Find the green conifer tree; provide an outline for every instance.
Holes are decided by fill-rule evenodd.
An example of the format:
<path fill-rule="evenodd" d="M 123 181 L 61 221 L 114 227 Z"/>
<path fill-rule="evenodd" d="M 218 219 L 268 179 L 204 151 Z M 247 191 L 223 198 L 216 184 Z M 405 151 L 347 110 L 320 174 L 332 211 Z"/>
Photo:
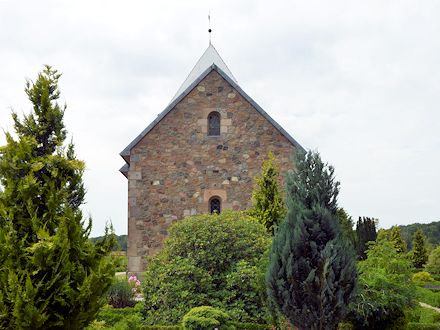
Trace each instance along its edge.
<path fill-rule="evenodd" d="M 105 238 L 94 246 L 88 239 L 91 228 L 91 220 L 85 223 L 80 207 L 84 200 L 85 190 L 82 181 L 84 163 L 76 159 L 73 144 L 63 145 L 66 135 L 63 120 L 65 108 L 58 104 L 60 93 L 58 87 L 59 73 L 47 65 L 35 81 L 28 81 L 25 90 L 34 110 L 22 120 L 13 112 L 14 126 L 17 138 L 6 132 L 7 145 L 0 147 L 0 181 L 3 188 L 0 194 L 0 329 L 81 329 L 94 319 L 97 312 L 106 300 L 104 296 L 111 283 L 114 270 L 109 254 L 115 242 L 114 234 L 107 228 Z"/>
<path fill-rule="evenodd" d="M 414 267 L 419 269 L 424 267 L 428 260 L 428 253 L 426 247 L 426 237 L 420 229 L 418 229 L 414 235 L 413 243 L 412 258 Z"/>
<path fill-rule="evenodd" d="M 398 253 L 401 254 L 406 253 L 407 249 L 406 244 L 402 237 L 400 229 L 398 226 L 393 226 L 390 230 L 390 240 L 392 241 L 395 248 Z"/>
<path fill-rule="evenodd" d="M 268 289 L 268 294 L 285 317 L 294 325 L 302 329 L 333 329 L 346 313 L 348 304 L 352 296 L 356 281 L 356 271 L 354 254 L 347 242 L 340 237 L 340 231 L 336 215 L 337 205 L 337 198 L 339 183 L 334 181 L 333 168 L 323 163 L 317 153 L 309 152 L 298 157 L 297 166 L 297 172 L 288 176 L 287 187 L 287 213 L 286 218 L 274 238 L 266 280 Z"/>
<path fill-rule="evenodd" d="M 250 214 L 259 220 L 266 228 L 269 232 L 273 235 L 277 227 L 285 214 L 285 206 L 279 187 L 279 174 L 275 164 L 275 157 L 272 152 L 269 152 L 268 157 L 263 163 L 262 166 L 261 175 L 255 178 L 256 184 L 252 196 L 252 201 L 253 205 Z"/>

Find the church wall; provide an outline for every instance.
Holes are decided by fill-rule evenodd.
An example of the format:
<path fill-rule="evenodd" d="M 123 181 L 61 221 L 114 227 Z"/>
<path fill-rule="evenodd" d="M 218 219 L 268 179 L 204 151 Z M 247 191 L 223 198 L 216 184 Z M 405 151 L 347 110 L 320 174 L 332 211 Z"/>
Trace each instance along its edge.
<path fill-rule="evenodd" d="M 261 164 L 270 150 L 276 155 L 281 174 L 293 168 L 295 147 L 269 122 L 226 81 L 216 71 L 212 71 L 131 150 L 128 178 L 129 189 L 128 195 L 129 240 L 128 244 L 129 272 L 141 272 L 145 268 L 145 255 L 155 255 L 161 248 L 169 225 L 187 216 L 209 212 L 209 199 L 215 195 L 221 199 L 222 209 L 244 210 L 250 207 L 254 178 L 261 170 Z M 207 116 L 212 111 L 218 111 L 221 116 L 220 137 L 207 136 Z"/>

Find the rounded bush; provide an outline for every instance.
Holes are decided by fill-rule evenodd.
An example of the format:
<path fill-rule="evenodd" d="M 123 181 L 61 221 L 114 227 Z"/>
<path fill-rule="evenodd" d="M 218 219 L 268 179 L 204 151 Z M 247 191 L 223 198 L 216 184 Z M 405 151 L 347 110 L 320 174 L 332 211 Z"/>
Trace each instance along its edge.
<path fill-rule="evenodd" d="M 149 259 L 143 280 L 144 306 L 143 314 L 146 324 L 177 324 L 191 308 L 199 306 L 215 306 L 227 311 L 234 321 L 265 323 L 268 314 L 265 302 L 264 272 L 267 255 L 271 240 L 266 228 L 253 218 L 241 213 L 226 210 L 218 215 L 199 215 L 180 220 L 169 228 L 169 237 L 165 240 L 163 250 L 157 255 Z"/>
<path fill-rule="evenodd" d="M 182 323 L 183 329 L 188 330 L 195 330 L 214 329 L 216 328 L 220 330 L 232 330 L 236 328 L 232 325 L 228 323 L 229 319 L 229 315 L 219 309 L 209 306 L 201 306 L 191 309 L 183 318 Z"/>
<path fill-rule="evenodd" d="M 415 273 L 412 277 L 412 281 L 418 284 L 423 284 L 434 281 L 434 280 L 429 272 L 423 271 Z"/>

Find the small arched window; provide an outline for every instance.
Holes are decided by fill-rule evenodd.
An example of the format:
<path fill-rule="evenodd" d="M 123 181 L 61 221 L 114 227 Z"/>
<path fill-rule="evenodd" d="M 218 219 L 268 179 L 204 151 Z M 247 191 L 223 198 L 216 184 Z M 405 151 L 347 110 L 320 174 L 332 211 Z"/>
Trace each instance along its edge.
<path fill-rule="evenodd" d="M 216 197 L 214 197 L 210 199 L 209 205 L 210 209 L 210 213 L 212 214 L 217 213 L 215 214 L 220 214 L 221 210 L 221 203 L 220 198 Z"/>
<path fill-rule="evenodd" d="M 220 115 L 218 112 L 214 111 L 215 112 L 211 112 L 208 116 L 208 136 L 219 136 L 220 134 Z"/>

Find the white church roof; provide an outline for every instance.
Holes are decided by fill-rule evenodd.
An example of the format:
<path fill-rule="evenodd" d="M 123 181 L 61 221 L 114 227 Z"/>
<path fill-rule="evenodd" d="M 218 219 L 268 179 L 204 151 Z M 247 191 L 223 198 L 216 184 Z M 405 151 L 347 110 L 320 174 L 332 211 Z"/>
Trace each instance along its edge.
<path fill-rule="evenodd" d="M 172 99 L 170 103 L 171 103 L 191 85 L 203 72 L 209 68 L 214 64 L 219 68 L 233 81 L 237 84 L 237 81 L 225 63 L 222 59 L 213 45 L 210 43 L 208 47 L 203 54 L 197 62 L 192 70 L 175 95 Z"/>

